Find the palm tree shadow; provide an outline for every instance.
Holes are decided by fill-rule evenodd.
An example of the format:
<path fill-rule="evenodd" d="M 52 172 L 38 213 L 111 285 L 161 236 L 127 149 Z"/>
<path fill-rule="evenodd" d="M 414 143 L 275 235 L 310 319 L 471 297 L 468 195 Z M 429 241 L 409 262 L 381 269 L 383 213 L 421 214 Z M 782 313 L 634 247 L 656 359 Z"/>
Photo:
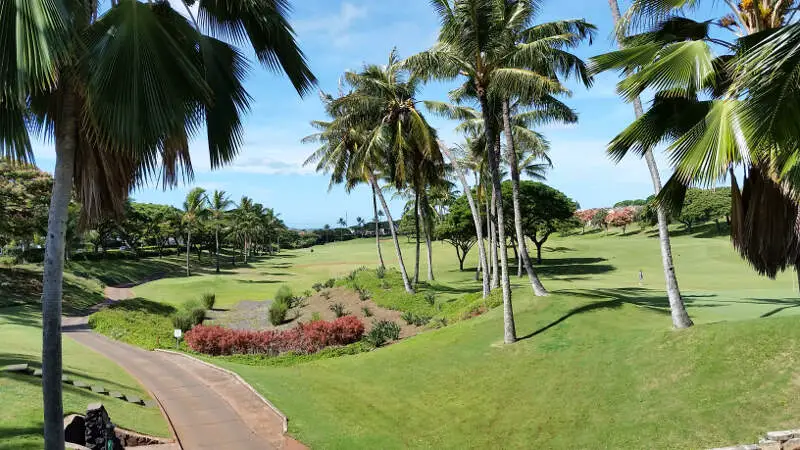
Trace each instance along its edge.
<path fill-rule="evenodd" d="M 539 329 L 528 334 L 518 338 L 518 340 L 524 340 L 529 339 L 541 334 L 562 323 L 571 317 L 577 315 L 601 309 L 615 309 L 621 307 L 625 303 L 618 299 L 610 300 L 592 303 L 570 310 L 568 313 L 558 319 Z"/>

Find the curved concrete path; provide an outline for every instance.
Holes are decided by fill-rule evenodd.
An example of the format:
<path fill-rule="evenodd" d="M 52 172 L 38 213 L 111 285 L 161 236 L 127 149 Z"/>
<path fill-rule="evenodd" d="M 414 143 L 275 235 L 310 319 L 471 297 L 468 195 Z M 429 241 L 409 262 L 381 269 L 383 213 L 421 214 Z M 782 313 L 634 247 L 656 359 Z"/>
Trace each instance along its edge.
<path fill-rule="evenodd" d="M 149 351 L 112 340 L 91 331 L 87 324 L 87 318 L 64 318 L 63 332 L 80 343 L 104 355 L 118 364 L 140 381 L 158 400 L 172 424 L 180 444 L 185 450 L 220 449 L 255 450 L 274 449 L 301 449 L 306 447 L 283 434 L 284 420 L 246 385 L 231 374 L 182 355 Z M 115 292 L 108 292 L 112 300 L 124 300 Z"/>

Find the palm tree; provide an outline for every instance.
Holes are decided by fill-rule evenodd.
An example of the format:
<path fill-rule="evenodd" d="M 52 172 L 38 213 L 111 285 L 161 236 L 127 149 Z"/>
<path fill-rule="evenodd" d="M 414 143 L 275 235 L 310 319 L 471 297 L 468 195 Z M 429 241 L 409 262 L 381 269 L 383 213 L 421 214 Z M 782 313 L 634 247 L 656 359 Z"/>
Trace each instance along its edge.
<path fill-rule="evenodd" d="M 232 204 L 225 191 L 215 190 L 209 202 L 209 210 L 215 229 L 215 267 L 216 273 L 220 273 L 220 256 L 219 235 L 220 227 L 224 221 L 227 210 Z"/>
<path fill-rule="evenodd" d="M 190 277 L 190 254 L 192 230 L 198 227 L 208 214 L 208 200 L 205 190 L 199 187 L 191 190 L 187 195 L 186 199 L 183 204 L 182 217 L 182 221 L 186 228 L 187 237 L 186 244 L 186 275 Z"/>
<path fill-rule="evenodd" d="M 341 227 L 340 230 L 340 241 L 344 241 L 343 236 L 344 229 L 347 225 L 347 223 L 345 219 L 341 217 L 340 217 L 337 222 L 337 224 Z"/>
<path fill-rule="evenodd" d="M 358 216 L 356 218 L 357 228 L 358 226 L 361 236 L 363 236 L 363 228 L 365 224 L 365 220 L 362 217 Z"/>
<path fill-rule="evenodd" d="M 324 242 L 327 242 L 327 236 L 331 228 L 329 224 L 325 224 L 323 228 L 324 232 Z"/>
<path fill-rule="evenodd" d="M 451 79 L 462 76 L 467 79 L 460 89 L 464 92 L 471 92 L 478 100 L 485 125 L 485 151 L 491 177 L 493 205 L 496 216 L 496 225 L 504 223 L 500 182 L 499 151 L 499 137 L 495 113 L 499 108 L 498 102 L 506 93 L 513 92 L 521 98 L 533 98 L 539 95 L 552 92 L 558 88 L 558 82 L 531 69 L 538 63 L 536 51 L 520 51 L 508 45 L 509 34 L 517 28 L 517 17 L 512 13 L 513 5 L 520 2 L 509 2 L 498 0 L 437 0 L 434 4 L 442 24 L 437 44 L 431 49 L 409 58 L 406 63 L 422 79 Z M 502 247 L 500 259 L 504 309 L 504 342 L 511 343 L 516 342 L 516 333 L 511 295 L 504 227 L 500 225 L 497 229 L 499 243 Z"/>
<path fill-rule="evenodd" d="M 377 251 L 379 263 L 379 268 L 385 268 L 385 264 L 383 259 L 380 241 L 380 217 L 384 213 L 378 209 L 377 204 L 377 196 L 374 187 L 372 188 L 373 209 L 374 213 L 373 217 L 375 225 L 375 234 Z"/>
<path fill-rule="evenodd" d="M 346 72 L 344 79 L 352 91 L 335 99 L 329 96 L 323 96 L 328 114 L 333 118 L 333 122 L 316 122 L 321 132 L 308 138 L 324 144 L 306 162 L 317 162 L 317 170 L 331 172 L 331 183 L 346 183 L 348 189 L 363 180 L 367 180 L 380 200 L 390 227 L 406 292 L 415 292 L 406 271 L 393 219 L 377 181 L 379 175 L 387 179 L 397 190 L 401 190 L 413 174 L 415 156 L 420 153 L 433 162 L 441 158 L 436 141 L 436 134 L 416 107 L 415 95 L 420 86 L 414 78 L 407 78 L 396 52 L 392 51 L 386 66 L 367 65 L 359 72 Z"/>
<path fill-rule="evenodd" d="M 56 160 L 48 226 L 42 298 L 44 438 L 46 450 L 64 448 L 61 390 L 61 310 L 65 232 L 69 201 L 74 189 L 83 208 L 82 221 L 88 223 L 107 213 L 120 214 L 131 186 L 160 173 L 166 185 L 174 185 L 183 174 L 192 175 L 187 140 L 206 125 L 212 168 L 232 161 L 242 140 L 241 115 L 248 109 L 249 97 L 241 83 L 247 72 L 246 60 L 238 49 L 203 32 L 212 29 L 223 35 L 236 35 L 238 43 L 251 45 L 258 59 L 269 68 L 283 68 L 298 91 L 304 93 L 315 83 L 285 18 L 285 8 L 263 0 L 232 5 L 227 2 L 197 2 L 204 29 L 194 21 L 186 20 L 166 2 L 115 1 L 101 13 L 97 1 L 30 0 L 5 4 L 0 10 L 0 35 L 5 36 L 0 75 L 0 114 L 4 119 L 0 128 L 0 155 L 21 161 L 32 160 L 29 130 L 42 131 L 55 142 Z"/>
<path fill-rule="evenodd" d="M 693 324 L 686 311 L 680 291 L 674 266 L 671 249 L 671 245 L 668 226 L 669 222 L 664 205 L 658 204 L 656 206 L 660 248 L 668 298 L 672 314 L 673 326 L 677 328 L 687 328 Z M 656 161 L 651 148 L 646 148 L 643 155 L 649 170 L 656 195 L 660 193 L 663 187 Z M 621 16 L 617 0 L 608 0 L 615 26 L 619 26 L 621 22 Z M 641 119 L 644 113 L 643 106 L 638 95 L 632 99 L 636 120 Z"/>

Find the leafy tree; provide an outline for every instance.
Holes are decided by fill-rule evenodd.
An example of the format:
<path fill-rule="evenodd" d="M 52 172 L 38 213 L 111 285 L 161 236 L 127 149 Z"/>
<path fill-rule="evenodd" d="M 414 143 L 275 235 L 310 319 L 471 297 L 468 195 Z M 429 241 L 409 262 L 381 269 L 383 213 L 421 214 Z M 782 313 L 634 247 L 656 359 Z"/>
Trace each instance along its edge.
<path fill-rule="evenodd" d="M 569 220 L 574 216 L 577 204 L 563 193 L 542 183 L 524 180 L 519 185 L 520 205 L 524 235 L 534 243 L 537 249 L 537 262 L 542 263 L 541 249 L 552 233 L 558 230 L 562 223 Z M 513 194 L 513 188 L 510 181 L 505 181 L 503 185 L 503 195 L 509 199 Z M 510 229 L 515 226 L 509 219 L 505 226 Z M 506 208 L 513 208 L 512 203 L 508 201 Z M 511 219 L 513 215 L 507 216 Z"/>
<path fill-rule="evenodd" d="M 688 232 L 693 232 L 694 225 L 711 220 L 716 220 L 718 230 L 719 226 L 718 218 L 725 216 L 730 215 L 730 205 L 731 193 L 730 189 L 709 190 L 699 189 L 690 189 L 686 192 L 684 201 L 679 213 L 675 218 L 685 226 Z"/>
<path fill-rule="evenodd" d="M 612 226 L 621 228 L 625 234 L 627 227 L 635 221 L 638 212 L 640 208 L 633 206 L 626 206 L 624 207 L 615 207 L 609 211 L 605 219 L 606 224 Z"/>
<path fill-rule="evenodd" d="M 15 164 L 0 158 L 0 204 L 0 246 L 7 244 L 12 241 L 20 241 L 26 244 L 32 242 L 35 234 L 43 235 L 46 229 L 49 200 L 53 181 L 51 176 L 32 165 L 22 164 Z"/>
<path fill-rule="evenodd" d="M 626 200 L 618 202 L 614 204 L 613 208 L 619 208 L 631 206 L 644 206 L 648 203 L 646 199 L 636 199 L 634 200 Z"/>
<path fill-rule="evenodd" d="M 464 271 L 464 261 L 468 253 L 478 240 L 477 237 L 471 210 L 466 195 L 456 199 L 450 206 L 448 212 L 437 226 L 436 231 L 437 238 L 452 245 L 456 251 L 460 270 Z"/>
<path fill-rule="evenodd" d="M 584 234 L 586 226 L 593 224 L 593 220 L 595 215 L 601 210 L 594 207 L 594 209 L 580 210 L 576 211 L 575 215 L 576 219 L 580 222 L 581 229 Z"/>
<path fill-rule="evenodd" d="M 606 219 L 609 213 L 609 209 L 602 208 L 597 210 L 593 216 L 592 215 L 591 222 L 592 226 L 599 228 L 601 227 L 607 230 L 607 224 Z"/>

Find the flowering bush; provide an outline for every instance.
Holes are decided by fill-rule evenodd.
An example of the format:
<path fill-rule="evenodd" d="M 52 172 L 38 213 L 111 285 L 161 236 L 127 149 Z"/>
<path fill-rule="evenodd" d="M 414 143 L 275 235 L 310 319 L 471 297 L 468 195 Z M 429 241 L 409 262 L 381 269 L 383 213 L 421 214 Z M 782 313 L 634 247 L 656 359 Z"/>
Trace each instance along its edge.
<path fill-rule="evenodd" d="M 317 321 L 299 325 L 294 328 L 282 331 L 258 331 L 234 330 L 216 326 L 197 326 L 185 334 L 185 339 L 188 346 L 198 352 L 210 355 L 253 354 L 264 354 L 274 356 L 288 352 L 303 354 L 311 354 L 329 346 L 349 344 L 360 340 L 364 333 L 364 325 L 357 317 L 345 316 L 330 322 Z"/>
<path fill-rule="evenodd" d="M 627 226 L 634 222 L 637 213 L 640 208 L 635 206 L 628 206 L 610 210 L 608 214 L 605 218 L 605 223 L 609 225 L 622 228 L 624 233 Z"/>

